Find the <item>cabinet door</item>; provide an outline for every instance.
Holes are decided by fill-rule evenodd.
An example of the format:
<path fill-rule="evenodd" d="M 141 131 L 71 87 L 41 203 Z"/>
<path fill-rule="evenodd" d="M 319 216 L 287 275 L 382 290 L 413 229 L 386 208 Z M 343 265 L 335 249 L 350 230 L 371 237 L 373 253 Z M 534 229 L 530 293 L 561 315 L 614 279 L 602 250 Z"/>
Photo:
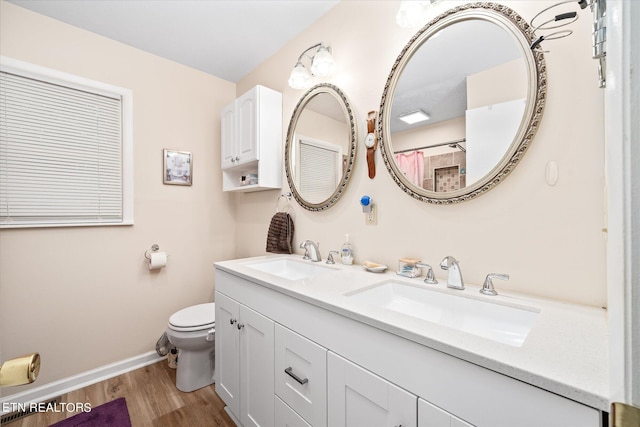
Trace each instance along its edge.
<path fill-rule="evenodd" d="M 221 109 L 221 163 L 222 169 L 230 168 L 236 165 L 236 135 L 237 137 L 235 118 L 236 114 L 235 101 Z"/>
<path fill-rule="evenodd" d="M 273 321 L 246 307 L 241 304 L 240 309 L 240 373 L 241 382 L 240 420 L 244 427 L 270 427 L 274 425 L 274 325 Z"/>
<path fill-rule="evenodd" d="M 328 425 L 334 427 L 387 427 L 392 426 L 417 427 L 417 397 L 355 364 L 328 351 L 327 361 L 328 391 Z"/>
<path fill-rule="evenodd" d="M 326 404 L 327 395 L 326 372 L 326 359 L 327 349 L 284 327 L 276 324 L 275 335 L 275 393 L 297 413 L 315 427 L 327 427 Z"/>
<path fill-rule="evenodd" d="M 215 298 L 215 317 L 216 321 L 215 344 L 215 390 L 236 418 L 239 418 L 240 402 L 240 394 L 239 357 L 240 353 L 239 336 L 237 326 L 240 314 L 238 302 L 216 291 Z"/>
<path fill-rule="evenodd" d="M 418 399 L 418 427 L 473 427 L 472 425 L 463 421 L 438 407 L 422 399 Z"/>
<path fill-rule="evenodd" d="M 258 150 L 258 122 L 259 118 L 257 116 L 258 88 L 255 88 L 240 96 L 236 101 L 237 151 L 238 160 L 235 165 L 242 164 L 259 159 Z"/>

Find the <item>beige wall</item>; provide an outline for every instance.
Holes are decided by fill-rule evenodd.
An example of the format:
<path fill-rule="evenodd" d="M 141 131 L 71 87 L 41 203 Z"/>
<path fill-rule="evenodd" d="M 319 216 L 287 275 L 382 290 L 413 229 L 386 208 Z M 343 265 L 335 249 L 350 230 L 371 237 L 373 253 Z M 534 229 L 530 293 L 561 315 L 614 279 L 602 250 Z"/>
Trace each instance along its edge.
<path fill-rule="evenodd" d="M 445 121 L 418 127 L 401 132 L 397 132 L 393 134 L 393 148 L 398 151 L 427 145 L 460 140 L 465 138 L 465 128 L 466 122 L 464 116 Z M 424 151 L 426 156 L 458 151 L 447 146 L 442 146 L 438 147 L 434 147 Z M 460 145 L 465 146 L 465 141 Z"/>
<path fill-rule="evenodd" d="M 41 351 L 44 366 L 36 386 L 149 351 L 164 329 L 169 314 L 184 306 L 213 300 L 213 261 L 263 254 L 269 221 L 281 191 L 231 194 L 221 193 L 219 134 L 219 112 L 222 106 L 258 83 L 283 92 L 283 130 L 304 91 L 289 89 L 286 82 L 299 53 L 320 40 L 331 45 L 338 66 L 332 81 L 348 95 L 358 119 L 359 147 L 353 178 L 341 200 L 331 209 L 313 214 L 292 203 L 296 222 L 296 242 L 309 238 L 321 242 L 322 255 L 341 246 L 345 232 L 350 234 L 357 261 L 374 260 L 395 267 L 399 257 L 414 256 L 436 265 L 447 254 L 459 258 L 466 282 L 479 284 L 488 272 L 510 272 L 511 281 L 497 283 L 498 290 L 506 289 L 597 306 L 606 305 L 604 219 L 603 122 L 602 91 L 597 88 L 596 63 L 591 58 L 588 10 L 582 12 L 571 37 L 545 43 L 549 89 L 544 118 L 534 143 L 513 173 L 495 189 L 477 199 L 455 206 L 435 206 L 415 201 L 396 187 L 377 152 L 377 176 L 369 180 L 363 144 L 366 112 L 377 109 L 389 71 L 398 54 L 416 30 L 398 29 L 394 21 L 399 1 L 344 1 L 236 85 L 61 23 L 0 1 L 0 54 L 134 90 L 135 226 L 129 227 L 0 230 L 0 345 L 3 360 L 32 351 Z M 193 187 L 163 186 L 161 179 L 161 151 L 164 147 L 190 151 L 194 154 L 194 183 Z M 170 254 L 168 268 L 150 273 L 144 265 L 143 252 L 155 242 Z M 378 226 L 365 226 L 358 199 L 368 193 L 378 206 Z M 506 3 L 528 20 L 551 2 L 518 1 Z M 544 178 L 545 164 L 552 160 L 559 164 L 560 180 L 555 187 L 548 186 Z M 437 4 L 436 13 L 457 4 L 443 0 Z"/>
<path fill-rule="evenodd" d="M 528 89 L 526 64 L 523 59 L 517 59 L 468 76 L 466 84 L 467 88 L 467 109 L 472 109 L 528 97 L 527 96 L 527 87 Z"/>
<path fill-rule="evenodd" d="M 345 233 L 350 233 L 357 263 L 367 260 L 381 262 L 396 268 L 398 258 L 412 256 L 437 265 L 445 255 L 453 255 L 460 260 L 465 282 L 481 284 L 486 274 L 492 272 L 510 273 L 512 279 L 497 284 L 498 290 L 506 289 L 597 306 L 606 305 L 605 264 L 603 137 L 603 91 L 598 89 L 596 62 L 591 60 L 590 10 L 579 11 L 581 17 L 572 27 L 574 33 L 570 37 L 544 43 L 548 76 L 547 104 L 539 132 L 520 165 L 498 187 L 474 200 L 451 206 L 434 206 L 411 199 L 393 182 L 378 152 L 376 177 L 372 181 L 367 177 L 366 156 L 362 143 L 367 111 L 378 109 L 388 74 L 397 56 L 415 31 L 396 27 L 395 16 L 399 1 L 343 1 L 302 34 L 239 83 L 238 94 L 259 83 L 283 92 L 284 129 L 298 100 L 305 92 L 287 88 L 287 79 L 298 55 L 306 48 L 321 41 L 331 45 L 337 65 L 335 76 L 331 81 L 345 92 L 356 111 L 360 133 L 359 149 L 353 178 L 342 198 L 333 208 L 322 212 L 308 212 L 292 202 L 296 216 L 296 242 L 311 239 L 320 242 L 323 256 L 331 249 L 339 249 Z M 237 195 L 238 256 L 264 254 L 264 239 L 279 191 Z M 503 1 L 528 20 L 552 2 L 538 1 Z M 370 195 L 378 207 L 378 226 L 366 226 L 358 201 L 363 194 Z M 553 160 L 559 165 L 559 181 L 553 188 L 545 182 L 545 165 Z M 460 3 L 443 1 L 436 4 L 435 14 Z M 436 274 L 442 281 L 444 271 L 437 269 Z"/>
<path fill-rule="evenodd" d="M 221 107 L 235 98 L 235 84 L 177 64 L 1 1 L 0 6 L 0 53 L 6 56 L 130 89 L 133 93 L 135 184 L 135 226 L 0 230 L 0 345 L 3 360 L 33 351 L 40 351 L 43 362 L 41 374 L 35 386 L 153 350 L 171 313 L 185 306 L 213 300 L 213 261 L 235 257 L 234 203 L 221 191 L 219 128 Z M 164 147 L 193 153 L 193 185 L 189 187 L 162 185 L 162 151 Z M 144 253 L 154 242 L 169 254 L 168 267 L 150 273 L 144 262 Z M 21 388 L 3 390 L 3 395 L 25 390 Z"/>

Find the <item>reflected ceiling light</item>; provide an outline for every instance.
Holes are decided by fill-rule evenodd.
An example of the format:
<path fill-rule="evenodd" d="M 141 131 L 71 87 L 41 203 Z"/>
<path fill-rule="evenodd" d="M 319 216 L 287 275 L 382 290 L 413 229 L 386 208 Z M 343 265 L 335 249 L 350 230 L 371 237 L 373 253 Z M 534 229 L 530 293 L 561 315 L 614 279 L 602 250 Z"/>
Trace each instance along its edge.
<path fill-rule="evenodd" d="M 399 9 L 396 16 L 396 22 L 400 27 L 407 28 L 414 28 L 423 25 L 427 21 L 429 8 L 436 0 L 406 0 L 401 2 Z"/>
<path fill-rule="evenodd" d="M 410 125 L 423 121 L 429 120 L 430 116 L 426 113 L 420 110 L 419 110 L 401 115 L 398 118 L 402 121 Z"/>
<path fill-rule="evenodd" d="M 299 57 L 297 63 L 292 71 L 288 81 L 289 86 L 294 89 L 303 89 L 309 86 L 312 78 L 312 76 L 327 77 L 331 75 L 335 67 L 335 63 L 331 54 L 330 47 L 324 46 L 321 42 L 305 50 Z M 303 64 L 302 61 L 305 56 L 311 60 L 310 72 Z M 315 50 L 313 54 L 308 53 Z"/>

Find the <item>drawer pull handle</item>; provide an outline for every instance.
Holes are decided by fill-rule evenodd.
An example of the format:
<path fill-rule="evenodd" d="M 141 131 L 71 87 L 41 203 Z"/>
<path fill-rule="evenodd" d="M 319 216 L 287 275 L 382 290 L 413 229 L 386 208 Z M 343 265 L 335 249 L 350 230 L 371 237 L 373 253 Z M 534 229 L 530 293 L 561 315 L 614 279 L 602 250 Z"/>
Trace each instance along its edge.
<path fill-rule="evenodd" d="M 292 367 L 289 367 L 285 369 L 284 372 L 295 380 L 300 384 L 303 385 L 307 383 L 308 382 L 308 378 L 304 378 L 302 379 L 296 375 L 292 372 Z"/>

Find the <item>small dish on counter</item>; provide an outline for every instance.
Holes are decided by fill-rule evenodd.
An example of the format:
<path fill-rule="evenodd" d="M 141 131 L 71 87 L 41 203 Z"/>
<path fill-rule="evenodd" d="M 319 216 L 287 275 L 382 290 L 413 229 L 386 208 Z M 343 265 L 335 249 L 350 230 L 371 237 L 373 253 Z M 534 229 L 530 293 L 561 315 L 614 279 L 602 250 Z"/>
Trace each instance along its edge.
<path fill-rule="evenodd" d="M 385 271 L 388 267 L 385 265 L 372 262 L 368 261 L 363 262 L 363 267 L 368 271 L 376 273 L 380 273 Z"/>

